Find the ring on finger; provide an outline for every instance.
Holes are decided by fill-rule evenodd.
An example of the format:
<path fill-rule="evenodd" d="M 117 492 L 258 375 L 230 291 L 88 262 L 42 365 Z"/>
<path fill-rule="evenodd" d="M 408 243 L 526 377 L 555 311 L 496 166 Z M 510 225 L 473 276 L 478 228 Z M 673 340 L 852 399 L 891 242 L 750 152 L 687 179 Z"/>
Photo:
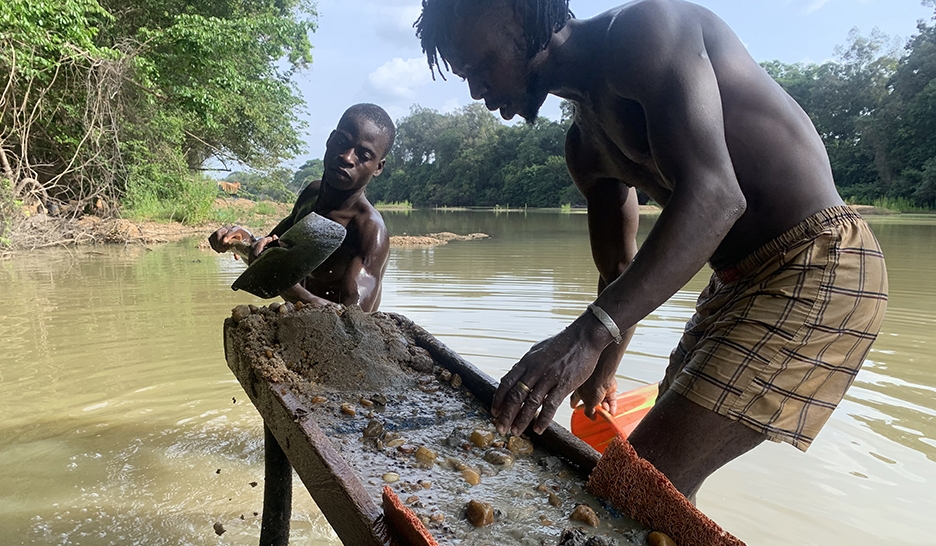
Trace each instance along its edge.
<path fill-rule="evenodd" d="M 523 391 L 525 395 L 529 395 L 532 390 L 530 387 L 521 381 L 517 381 L 517 386 Z"/>

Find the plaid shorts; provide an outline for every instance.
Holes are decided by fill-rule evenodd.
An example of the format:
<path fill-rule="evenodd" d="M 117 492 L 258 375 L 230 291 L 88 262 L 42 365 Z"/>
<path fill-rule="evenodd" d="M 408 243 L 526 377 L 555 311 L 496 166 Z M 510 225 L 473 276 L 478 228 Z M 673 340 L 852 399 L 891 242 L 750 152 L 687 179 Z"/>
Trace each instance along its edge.
<path fill-rule="evenodd" d="M 875 237 L 859 214 L 848 206 L 830 208 L 813 215 L 731 267 L 717 269 L 696 303 L 696 310 L 672 355 L 659 394 L 669 389 L 706 408 L 758 430 L 774 441 L 785 441 L 805 452 L 850 386 L 879 331 L 886 310 L 888 285 L 883 255 Z"/>

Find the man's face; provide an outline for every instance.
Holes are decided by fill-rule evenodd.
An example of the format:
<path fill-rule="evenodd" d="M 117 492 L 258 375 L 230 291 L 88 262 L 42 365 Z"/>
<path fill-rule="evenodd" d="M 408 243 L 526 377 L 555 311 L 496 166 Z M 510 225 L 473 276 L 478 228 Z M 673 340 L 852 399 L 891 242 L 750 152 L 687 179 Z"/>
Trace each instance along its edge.
<path fill-rule="evenodd" d="M 380 174 L 385 162 L 383 158 L 389 139 L 388 135 L 373 122 L 363 117 L 352 115 L 342 120 L 327 140 L 324 158 L 325 170 L 322 177 L 323 182 L 335 189 L 343 191 L 356 190 L 365 186 L 373 176 Z"/>
<path fill-rule="evenodd" d="M 547 96 L 547 91 L 539 88 L 531 59 L 527 55 L 521 20 L 507 2 L 499 2 L 481 12 L 467 15 L 460 20 L 454 32 L 451 47 L 441 52 L 455 74 L 467 80 L 472 97 L 476 100 L 484 100 L 488 110 L 499 110 L 503 119 L 510 119 L 519 114 L 531 123 L 536 119 L 539 110 Z"/>

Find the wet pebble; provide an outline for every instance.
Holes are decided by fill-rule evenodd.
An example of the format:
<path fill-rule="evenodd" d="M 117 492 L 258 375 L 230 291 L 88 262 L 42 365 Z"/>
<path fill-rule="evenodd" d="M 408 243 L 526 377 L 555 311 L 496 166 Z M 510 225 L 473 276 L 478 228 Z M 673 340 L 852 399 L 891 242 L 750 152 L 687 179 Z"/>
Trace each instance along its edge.
<path fill-rule="evenodd" d="M 418 480 L 417 483 L 419 485 L 424 489 L 430 489 L 432 486 L 432 482 L 430 481 Z"/>
<path fill-rule="evenodd" d="M 391 448 L 397 448 L 405 444 L 406 440 L 403 438 L 396 438 L 386 442 L 386 447 Z"/>
<path fill-rule="evenodd" d="M 375 406 L 373 401 L 366 398 L 361 398 L 359 402 L 362 406 L 367 407 L 371 407 Z"/>
<path fill-rule="evenodd" d="M 493 433 L 486 430 L 477 429 L 472 432 L 470 437 L 471 443 L 480 448 L 488 448 L 493 443 L 494 437 Z"/>
<path fill-rule="evenodd" d="M 319 404 L 323 403 L 327 401 L 327 398 L 324 396 L 318 395 L 311 398 L 310 402 L 313 404 Z"/>
<path fill-rule="evenodd" d="M 548 500 L 549 504 L 555 507 L 557 507 L 561 506 L 562 502 L 562 501 L 559 497 L 559 496 L 552 492 L 549 492 L 548 496 Z"/>
<path fill-rule="evenodd" d="M 385 395 L 378 393 L 370 396 L 370 400 L 376 404 L 382 406 L 387 406 L 387 399 Z"/>
<path fill-rule="evenodd" d="M 393 472 L 390 472 L 383 474 L 382 479 L 387 483 L 393 483 L 399 481 L 400 477 L 399 474 Z"/>
<path fill-rule="evenodd" d="M 494 512 L 490 504 L 472 499 L 467 506 L 467 517 L 469 522 L 476 527 L 483 527 L 491 524 L 494 520 Z"/>
<path fill-rule="evenodd" d="M 449 466 L 455 470 L 460 471 L 464 470 L 469 467 L 462 461 L 454 457 L 447 457 L 446 462 Z"/>
<path fill-rule="evenodd" d="M 480 474 L 476 471 L 467 467 L 466 469 L 462 470 L 461 473 L 464 480 L 468 483 L 473 486 L 480 484 L 481 480 Z"/>
<path fill-rule="evenodd" d="M 647 538 L 647 542 L 649 546 L 676 546 L 674 540 L 667 535 L 661 532 L 655 531 L 649 534 Z"/>
<path fill-rule="evenodd" d="M 272 302 L 268 307 L 270 310 L 276 312 L 282 304 L 279 302 Z"/>
<path fill-rule="evenodd" d="M 512 454 L 520 456 L 525 455 L 529 455 L 533 453 L 533 445 L 528 439 L 518 436 L 511 436 L 507 442 L 507 448 Z"/>
<path fill-rule="evenodd" d="M 287 304 L 280 305 L 277 310 L 277 314 L 284 315 L 289 313 L 291 309 L 291 305 L 287 303 Z"/>
<path fill-rule="evenodd" d="M 415 453 L 415 457 L 417 461 L 421 464 L 425 466 L 431 466 L 435 461 L 438 455 L 436 451 L 430 449 L 424 446 L 419 446 Z"/>
<path fill-rule="evenodd" d="M 431 521 L 435 523 L 440 523 L 444 522 L 445 518 L 444 514 L 441 512 L 436 512 L 430 515 L 430 521 Z"/>
<path fill-rule="evenodd" d="M 342 403 L 340 409 L 341 413 L 351 416 L 355 416 L 356 412 L 355 408 L 348 403 Z"/>
<path fill-rule="evenodd" d="M 514 463 L 514 457 L 512 453 L 506 450 L 494 448 L 486 451 L 483 457 L 484 460 L 492 464 L 500 466 L 508 466 Z"/>
<path fill-rule="evenodd" d="M 272 350 L 268 349 L 265 351 L 265 355 L 267 359 L 271 359 L 273 357 L 273 353 Z"/>
<path fill-rule="evenodd" d="M 232 311 L 232 317 L 235 322 L 239 322 L 244 319 L 248 317 L 251 313 L 250 308 L 246 305 L 239 305 L 234 307 Z"/>
<path fill-rule="evenodd" d="M 416 503 L 419 501 L 419 497 L 415 495 L 412 495 L 406 499 L 406 503 L 411 505 Z"/>
<path fill-rule="evenodd" d="M 453 373 L 450 383 L 452 387 L 457 388 L 461 386 L 463 382 L 461 377 L 458 373 L 454 374 Z"/>
<path fill-rule="evenodd" d="M 384 428 L 382 423 L 379 420 L 373 419 L 368 422 L 363 431 L 363 438 L 375 438 L 381 436 L 384 432 Z"/>
<path fill-rule="evenodd" d="M 586 505 L 582 504 L 577 506 L 570 516 L 570 520 L 578 521 L 593 527 L 598 527 L 600 521 L 597 515 L 593 509 Z"/>

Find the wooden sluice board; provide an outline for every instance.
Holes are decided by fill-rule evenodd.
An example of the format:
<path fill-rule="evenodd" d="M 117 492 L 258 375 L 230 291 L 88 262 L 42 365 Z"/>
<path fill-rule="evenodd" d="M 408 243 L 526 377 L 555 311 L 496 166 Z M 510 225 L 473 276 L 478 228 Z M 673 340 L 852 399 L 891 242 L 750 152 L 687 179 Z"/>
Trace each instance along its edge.
<path fill-rule="evenodd" d="M 386 522 L 372 483 L 367 487 L 361 476 L 334 443 L 337 428 L 323 427 L 308 396 L 289 381 L 272 379 L 263 370 L 265 361 L 281 358 L 278 354 L 270 359 L 271 349 L 263 350 L 244 339 L 244 326 L 238 323 L 251 320 L 242 309 L 241 316 L 225 320 L 224 326 L 225 354 L 228 365 L 240 383 L 325 517 L 345 544 L 366 545 L 399 544 Z M 391 320 L 411 336 L 411 343 L 428 353 L 434 365 L 460 377 L 465 391 L 485 408 L 489 408 L 497 385 L 495 381 L 435 338 L 425 330 L 402 315 L 379 313 L 382 318 Z M 600 454 L 560 425 L 553 423 L 542 435 L 529 437 L 536 447 L 559 459 L 583 482 L 598 462 Z M 248 315 L 260 317 L 268 324 L 287 323 L 304 315 L 324 311 L 305 309 L 284 313 L 261 308 Z M 639 527 L 634 521 L 621 517 L 620 526 Z M 404 423 L 405 419 L 396 419 L 395 423 L 403 427 L 419 425 Z M 289 353 L 290 347 L 281 346 L 274 350 Z M 620 544 L 629 544 L 628 540 L 617 537 Z M 571 527 L 577 524 L 566 520 L 565 524 Z M 309 355 L 308 360 L 314 360 L 315 355 Z"/>

